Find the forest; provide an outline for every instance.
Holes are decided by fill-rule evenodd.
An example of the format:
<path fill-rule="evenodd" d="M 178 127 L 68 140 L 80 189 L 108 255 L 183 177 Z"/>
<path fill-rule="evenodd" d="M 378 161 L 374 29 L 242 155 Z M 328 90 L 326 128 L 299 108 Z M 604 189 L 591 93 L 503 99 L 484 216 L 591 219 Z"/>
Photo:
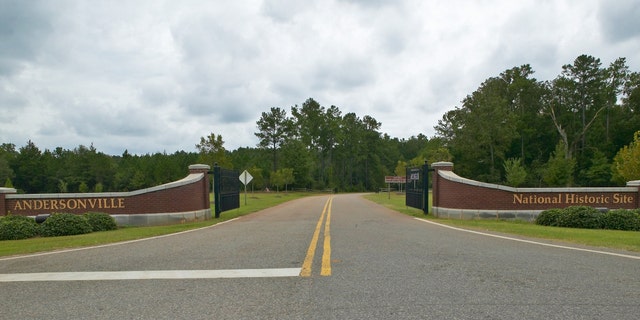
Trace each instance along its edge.
<path fill-rule="evenodd" d="M 262 113 L 256 124 L 255 134 L 260 143 L 254 147 L 225 150 L 223 137 L 212 133 L 195 144 L 197 152 L 176 151 L 172 154 L 163 153 L 132 155 L 126 149 L 121 156 L 107 155 L 91 147 L 81 145 L 71 151 L 61 148 L 40 150 L 31 140 L 21 147 L 8 143 L 0 144 L 0 183 L 26 193 L 131 191 L 180 179 L 187 174 L 188 165 L 197 163 L 214 164 L 241 171 L 248 170 L 254 178 L 249 187 L 254 190 L 330 189 L 341 192 L 375 191 L 384 186 L 384 175 L 404 175 L 405 168 L 440 161 L 453 161 L 455 172 L 467 178 L 519 187 L 594 186 L 622 186 L 628 181 L 640 179 L 640 73 L 629 70 L 625 58 L 620 58 L 606 66 L 596 57 L 581 54 L 570 64 L 564 65 L 556 79 L 540 81 L 533 77 L 534 71 L 530 65 L 514 67 L 486 80 L 439 120 L 432 138 L 420 133 L 408 138 L 391 137 L 380 131 L 382 123 L 371 116 L 343 112 L 336 106 L 325 107 L 312 98 L 290 108 L 272 107 Z"/>

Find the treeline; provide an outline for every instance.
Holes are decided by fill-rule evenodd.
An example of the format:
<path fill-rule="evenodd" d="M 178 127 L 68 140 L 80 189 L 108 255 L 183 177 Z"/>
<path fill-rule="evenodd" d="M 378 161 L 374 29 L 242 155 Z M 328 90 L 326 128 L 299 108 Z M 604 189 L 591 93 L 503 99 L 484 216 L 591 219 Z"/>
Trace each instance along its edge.
<path fill-rule="evenodd" d="M 299 141 L 292 140 L 282 146 L 278 153 L 281 157 L 280 166 L 273 170 L 273 152 L 263 148 L 241 148 L 231 151 L 226 150 L 221 136 L 213 134 L 202 138 L 196 146 L 198 152 L 176 152 L 172 154 L 160 153 L 133 156 L 126 151 L 122 155 L 113 156 L 97 151 L 93 146 L 87 147 L 81 145 L 73 150 L 58 148 L 54 150 L 41 150 L 31 141 L 19 148 L 7 143 L 0 145 L 0 178 L 5 187 L 17 188 L 21 193 L 108 192 L 137 190 L 181 179 L 188 174 L 188 166 L 195 163 L 218 164 L 223 167 L 249 171 L 254 178 L 249 188 L 253 190 L 302 188 L 320 190 L 330 188 L 342 191 L 357 191 L 374 190 L 384 185 L 383 176 L 392 173 L 398 159 L 414 157 L 431 142 L 423 135 L 405 140 L 392 139 L 387 136 L 381 136 L 374 131 L 369 131 L 369 145 L 359 145 L 349 152 L 346 145 L 331 153 L 335 160 L 330 162 L 328 153 L 314 152 Z M 337 162 L 343 165 L 340 171 L 332 169 Z M 353 144 L 360 144 L 363 140 L 353 140 Z M 376 152 L 387 153 L 382 156 Z M 325 167 L 320 166 L 325 160 Z"/>
<path fill-rule="evenodd" d="M 462 100 L 461 105 L 445 113 L 436 127 L 436 136 L 429 138 L 422 134 L 405 139 L 393 138 L 380 132 L 381 122 L 368 115 L 362 117 L 354 113 L 344 113 L 336 106 L 325 107 L 312 98 L 289 108 L 273 107 L 263 113 L 256 123 L 257 146 L 230 151 L 225 149 L 223 137 L 214 133 L 200 139 L 196 146 L 197 152 L 184 152 L 132 155 L 125 151 L 121 156 L 112 156 L 99 152 L 93 147 L 80 146 L 72 150 L 41 150 L 31 141 L 19 148 L 10 143 L 0 144 L 0 180 L 6 186 L 30 193 L 130 191 L 177 180 L 186 176 L 190 164 L 201 163 L 249 171 L 253 177 L 250 189 L 330 189 L 338 191 L 374 191 L 384 186 L 384 175 L 404 175 L 406 167 L 441 161 L 454 161 L 456 173 L 468 178 L 517 186 L 600 186 L 623 185 L 627 181 L 640 179 L 640 133 L 633 135 L 640 130 L 640 74 L 629 70 L 623 57 L 606 67 L 596 58 L 582 54 L 571 64 L 563 66 L 561 74 L 552 81 L 537 81 L 529 64 L 512 68 L 483 82 L 478 89 Z"/>
<path fill-rule="evenodd" d="M 608 66 L 602 66 L 600 59 L 582 54 L 571 64 L 563 65 L 561 74 L 551 81 L 539 81 L 532 77 L 534 70 L 528 65 L 513 68 L 483 82 L 478 89 L 464 99 L 461 106 L 447 112 L 436 126 L 437 136 L 443 139 L 455 162 L 455 170 L 459 175 L 487 182 L 503 182 L 515 186 L 599 186 L 620 185 L 632 179 L 640 179 L 633 171 L 637 172 L 640 164 L 634 157 L 629 157 L 631 150 L 622 151 L 624 147 L 631 144 L 635 132 L 640 130 L 640 74 L 629 70 L 625 58 L 619 58 Z"/>
<path fill-rule="evenodd" d="M 67 150 L 59 147 L 54 150 L 41 150 L 30 140 L 26 145 L 17 149 L 15 145 L 7 143 L 0 145 L 0 178 L 5 187 L 13 187 L 24 193 L 104 192 L 117 191 L 130 191 L 157 185 L 183 178 L 188 174 L 188 165 L 196 163 L 199 155 L 195 153 L 177 152 L 171 155 L 158 153 L 151 155 L 131 155 L 125 150 L 121 156 L 110 156 L 98 151 L 92 146 L 88 147 L 80 146 L 72 150 Z"/>
<path fill-rule="evenodd" d="M 384 175 L 404 175 L 405 167 L 411 160 L 419 166 L 427 159 L 435 160 L 438 152 L 446 153 L 438 138 L 430 139 L 421 134 L 407 139 L 392 138 L 380 132 L 381 123 L 371 116 L 366 115 L 361 117 L 354 113 L 344 113 L 336 106 L 325 107 L 310 98 L 301 105 L 292 106 L 289 111 L 279 107 L 273 107 L 267 112 L 263 112 L 258 122 L 256 135 L 259 139 L 259 148 L 267 153 L 270 165 L 265 167 L 264 162 L 251 173 L 260 177 L 265 173 L 271 177 L 275 174 L 276 180 L 271 179 L 270 183 L 286 187 L 287 180 L 295 187 L 318 189 L 331 189 L 341 191 L 372 191 L 384 186 Z"/>

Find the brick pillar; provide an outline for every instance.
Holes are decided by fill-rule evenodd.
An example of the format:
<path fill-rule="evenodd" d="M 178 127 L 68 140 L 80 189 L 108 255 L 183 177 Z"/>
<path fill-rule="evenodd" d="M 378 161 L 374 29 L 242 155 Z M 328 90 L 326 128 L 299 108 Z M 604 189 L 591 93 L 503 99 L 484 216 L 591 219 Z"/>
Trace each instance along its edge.
<path fill-rule="evenodd" d="M 636 208 L 640 208 L 640 180 L 633 180 L 635 181 L 631 181 L 627 182 L 627 186 L 630 187 L 635 187 L 637 191 L 635 199 L 635 206 Z"/>
<path fill-rule="evenodd" d="M 200 164 L 189 165 L 189 174 L 196 174 L 200 173 L 204 174 L 204 178 L 201 184 L 201 189 L 202 189 L 201 193 L 203 198 L 203 208 L 209 209 L 210 207 L 209 193 L 210 193 L 209 186 L 210 188 L 209 177 L 210 165 Z"/>
<path fill-rule="evenodd" d="M 441 196 L 439 185 L 440 185 L 440 180 L 439 176 L 438 171 L 442 170 L 445 171 L 453 171 L 453 162 L 437 162 L 430 165 L 433 170 L 432 185 L 432 206 L 435 208 L 439 208 L 439 200 Z M 437 210 L 437 209 L 433 209 L 434 216 L 439 216 Z"/>
<path fill-rule="evenodd" d="M 6 216 L 9 211 L 6 207 L 6 194 L 13 194 L 17 193 L 17 189 L 11 188 L 0 187 L 0 216 Z"/>

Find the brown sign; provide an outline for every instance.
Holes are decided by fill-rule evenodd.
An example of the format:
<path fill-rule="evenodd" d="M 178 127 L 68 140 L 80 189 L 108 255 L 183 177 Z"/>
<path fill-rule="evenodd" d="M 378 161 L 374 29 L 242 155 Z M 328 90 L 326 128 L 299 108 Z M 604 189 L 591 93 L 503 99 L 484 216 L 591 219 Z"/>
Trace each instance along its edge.
<path fill-rule="evenodd" d="M 406 183 L 406 177 L 404 176 L 385 176 L 385 183 Z"/>

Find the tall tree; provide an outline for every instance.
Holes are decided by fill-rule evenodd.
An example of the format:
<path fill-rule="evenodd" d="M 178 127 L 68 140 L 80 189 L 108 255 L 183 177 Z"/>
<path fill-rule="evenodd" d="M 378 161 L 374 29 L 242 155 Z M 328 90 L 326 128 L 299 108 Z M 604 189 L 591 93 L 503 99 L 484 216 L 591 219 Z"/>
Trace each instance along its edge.
<path fill-rule="evenodd" d="M 46 179 L 45 170 L 42 159 L 42 153 L 38 147 L 30 139 L 26 145 L 19 149 L 19 154 L 14 159 L 14 170 L 16 175 L 14 184 L 28 193 L 36 193 L 41 192 L 44 188 Z"/>
<path fill-rule="evenodd" d="M 13 181 L 15 174 L 11 166 L 12 161 L 16 157 L 17 153 L 15 149 L 15 144 L 4 143 L 0 145 L 0 183 L 4 184 L 4 187 L 13 186 Z"/>
<path fill-rule="evenodd" d="M 626 64 L 626 58 L 618 58 L 605 70 L 606 84 L 605 83 L 604 101 L 606 110 L 605 119 L 605 131 L 606 141 L 610 143 L 611 117 L 612 109 L 615 107 L 624 91 L 626 83 L 630 80 L 630 76 L 629 68 Z"/>
<path fill-rule="evenodd" d="M 196 146 L 200 156 L 198 160 L 202 163 L 213 165 L 216 163 L 222 167 L 231 167 L 232 165 L 231 161 L 227 157 L 225 148 L 224 147 L 224 142 L 221 135 L 217 135 L 212 132 L 209 136 L 200 138 L 200 142 Z"/>
<path fill-rule="evenodd" d="M 335 174 L 339 177 L 337 184 L 339 188 L 350 191 L 362 191 L 364 188 L 363 171 L 362 166 L 366 157 L 366 146 L 364 143 L 364 138 L 365 126 L 360 118 L 354 113 L 346 113 L 342 119 L 341 123 L 339 139 L 337 142 L 336 156 L 334 158 Z"/>
<path fill-rule="evenodd" d="M 291 124 L 289 119 L 287 119 L 285 110 L 277 107 L 272 107 L 270 112 L 263 112 L 260 118 L 257 122 L 257 126 L 259 131 L 254 134 L 259 138 L 258 146 L 262 148 L 270 149 L 272 153 L 273 165 L 273 171 L 276 171 L 278 167 L 277 162 L 277 154 L 279 149 L 284 142 L 290 130 Z"/>
<path fill-rule="evenodd" d="M 293 169 L 294 181 L 297 186 L 303 188 L 312 188 L 314 180 L 313 175 L 314 167 L 315 163 L 314 158 L 307 146 L 303 144 L 300 140 L 292 139 L 286 141 L 281 150 L 281 166 Z"/>
<path fill-rule="evenodd" d="M 602 111 L 606 109 L 606 94 L 605 71 L 601 67 L 600 59 L 586 55 L 580 55 L 572 64 L 564 65 L 562 74 L 552 82 L 551 100 L 548 106 L 548 112 L 565 146 L 565 158 L 569 159 L 587 147 L 587 134 L 589 129 L 594 123 Z"/>
<path fill-rule="evenodd" d="M 294 130 L 294 137 L 298 136 L 305 146 L 306 145 L 314 156 L 317 164 L 316 168 L 315 177 L 319 188 L 325 188 L 329 182 L 330 175 L 328 168 L 331 163 L 331 159 L 332 153 L 339 135 L 339 128 L 341 117 L 341 113 L 338 107 L 334 106 L 326 109 L 317 102 L 310 98 L 303 103 L 301 107 L 294 106 L 291 110 L 293 116 Z"/>
<path fill-rule="evenodd" d="M 309 98 L 303 103 L 301 107 L 293 106 L 291 110 L 294 122 L 294 126 L 292 132 L 295 136 L 299 137 L 302 142 L 311 149 L 319 150 L 320 146 L 320 139 L 323 121 L 324 109 L 318 102 L 311 98 Z"/>
<path fill-rule="evenodd" d="M 453 137 L 448 143 L 453 154 L 462 160 L 458 167 L 472 176 L 485 181 L 495 182 L 500 181 L 502 161 L 506 159 L 507 152 L 510 148 L 513 140 L 518 138 L 516 118 L 516 114 L 512 111 L 507 99 L 507 84 L 502 78 L 490 78 L 485 81 L 476 91 L 464 99 L 462 109 L 452 114 L 460 124 L 450 123 L 441 130 L 449 130 Z"/>
<path fill-rule="evenodd" d="M 633 72 L 628 74 L 628 79 L 625 83 L 623 89 L 621 103 L 620 107 L 612 109 L 612 123 L 615 123 L 611 135 L 613 144 L 612 149 L 616 152 L 630 142 L 633 138 L 634 134 L 640 127 L 640 72 Z"/>
<path fill-rule="evenodd" d="M 362 120 L 364 127 L 364 136 L 363 143 L 365 146 L 365 174 L 364 178 L 366 190 L 377 190 L 380 185 L 383 185 L 384 179 L 385 171 L 381 164 L 380 151 L 380 137 L 381 133 L 378 131 L 382 124 L 371 116 L 365 115 Z"/>
<path fill-rule="evenodd" d="M 543 105 L 541 97 L 546 93 L 544 84 L 536 80 L 533 76 L 534 72 L 530 65 L 526 64 L 519 67 L 515 67 L 505 71 L 500 74 L 500 78 L 507 84 L 506 93 L 506 101 L 515 118 L 516 130 L 518 138 L 513 140 L 511 148 L 508 152 L 508 157 L 522 159 L 522 165 L 530 163 L 542 154 L 547 154 L 552 150 L 556 140 L 556 136 L 552 133 L 553 129 L 547 119 L 540 116 Z"/>

